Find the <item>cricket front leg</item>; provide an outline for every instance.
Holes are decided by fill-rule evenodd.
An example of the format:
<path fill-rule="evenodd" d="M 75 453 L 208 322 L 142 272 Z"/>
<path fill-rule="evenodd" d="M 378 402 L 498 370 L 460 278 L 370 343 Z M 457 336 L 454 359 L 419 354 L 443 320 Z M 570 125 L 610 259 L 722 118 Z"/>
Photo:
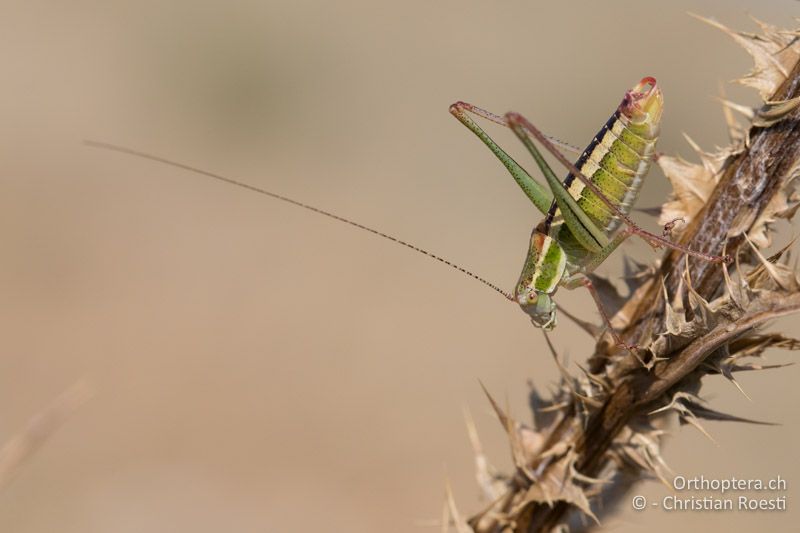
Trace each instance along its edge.
<path fill-rule="evenodd" d="M 634 233 L 630 228 L 626 228 L 619 233 L 598 253 L 593 255 L 590 261 L 584 264 L 582 268 L 582 272 L 576 274 L 565 280 L 564 287 L 568 289 L 572 289 L 579 286 L 584 286 L 590 293 L 608 330 L 616 344 L 626 349 L 635 355 L 635 351 L 639 349 L 638 345 L 626 343 L 612 326 L 610 317 L 603 305 L 599 294 L 588 276 L 591 273 L 618 247 L 629 237 Z"/>
<path fill-rule="evenodd" d="M 626 343 L 612 325 L 610 317 L 603 304 L 599 294 L 590 279 L 586 275 L 578 274 L 564 283 L 565 288 L 571 289 L 579 286 L 583 286 L 589 291 L 604 322 L 608 331 L 617 345 L 627 350 L 636 357 L 639 345 Z"/>

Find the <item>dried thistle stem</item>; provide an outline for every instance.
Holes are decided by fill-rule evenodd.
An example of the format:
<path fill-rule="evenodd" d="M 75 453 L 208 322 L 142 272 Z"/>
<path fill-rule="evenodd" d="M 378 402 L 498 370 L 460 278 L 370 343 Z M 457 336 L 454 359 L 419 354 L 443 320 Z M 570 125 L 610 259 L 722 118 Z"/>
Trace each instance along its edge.
<path fill-rule="evenodd" d="M 631 295 L 615 316 L 626 342 L 648 347 L 643 357 L 635 357 L 603 338 L 597 343 L 585 376 L 563 383 L 562 392 L 548 404 L 549 421 L 540 421 L 535 432 L 498 412 L 511 440 L 518 472 L 507 480 L 505 492 L 468 523 L 478 532 L 516 531 L 533 533 L 581 523 L 577 519 L 594 516 L 590 502 L 604 500 L 607 509 L 621 483 L 623 489 L 648 473 L 663 479 L 655 411 L 675 410 L 683 417 L 740 420 L 700 406 L 696 393 L 701 377 L 714 372 L 730 378 L 733 371 L 765 368 L 737 363 L 741 358 L 758 356 L 769 346 L 800 349 L 800 343 L 779 335 L 758 335 L 755 330 L 769 320 L 800 311 L 800 280 L 779 258 L 781 253 L 767 261 L 746 237 L 755 233 L 767 235 L 768 224 L 775 216 L 789 218 L 797 208 L 790 187 L 800 167 L 800 55 L 795 32 L 784 32 L 760 22 L 764 35 L 747 42 L 748 34 L 737 34 L 713 22 L 742 43 L 755 58 L 757 67 L 771 60 L 776 68 L 753 73 L 744 83 L 758 87 L 766 101 L 763 109 L 753 112 L 750 130 L 718 160 L 715 188 L 695 212 L 687 213 L 690 221 L 681 233 L 681 243 L 701 253 L 718 254 L 723 248 L 738 260 L 735 267 L 726 267 L 689 257 L 676 250 L 667 251 L 658 266 L 631 287 Z M 601 484 L 593 482 L 596 477 L 613 478 L 619 483 Z"/>

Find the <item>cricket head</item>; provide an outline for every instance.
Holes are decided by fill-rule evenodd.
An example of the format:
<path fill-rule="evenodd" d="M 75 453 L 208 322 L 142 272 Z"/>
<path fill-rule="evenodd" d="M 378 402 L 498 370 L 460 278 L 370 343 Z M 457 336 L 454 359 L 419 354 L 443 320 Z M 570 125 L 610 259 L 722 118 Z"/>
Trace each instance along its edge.
<path fill-rule="evenodd" d="M 657 137 L 663 108 L 663 95 L 654 77 L 645 77 L 631 89 L 627 90 L 620 106 L 620 113 L 627 119 L 629 126 L 639 135 L 648 139 L 653 139 Z"/>
<path fill-rule="evenodd" d="M 529 250 L 520 279 L 515 289 L 515 299 L 520 306 L 530 317 L 535 326 L 550 330 L 556 326 L 556 306 L 552 297 L 564 275 L 566 266 L 566 254 L 559 244 L 542 230 L 544 228 L 536 227 L 533 232 Z"/>
<path fill-rule="evenodd" d="M 553 329 L 556 325 L 556 305 L 550 294 L 534 290 L 524 290 L 522 291 L 517 291 L 516 298 L 521 307 L 530 317 L 533 324 L 537 327 L 547 330 Z"/>

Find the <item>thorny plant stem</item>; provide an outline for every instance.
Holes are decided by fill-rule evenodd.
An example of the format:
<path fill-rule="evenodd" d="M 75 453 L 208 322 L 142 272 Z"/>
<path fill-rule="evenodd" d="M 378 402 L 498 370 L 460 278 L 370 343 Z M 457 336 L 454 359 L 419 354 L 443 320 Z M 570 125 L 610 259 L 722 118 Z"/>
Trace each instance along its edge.
<path fill-rule="evenodd" d="M 725 245 L 729 254 L 734 255 L 745 240 L 741 234 L 727 237 L 743 211 L 754 214 L 753 221 L 763 211 L 800 159 L 800 110 L 796 109 L 786 119 L 768 128 L 752 127 L 749 133 L 750 143 L 744 150 L 727 161 L 720 181 L 703 209 L 684 232 L 681 243 L 697 251 L 716 255 Z M 748 312 L 748 318 L 732 330 L 714 331 L 692 342 L 668 360 L 659 362 L 649 371 L 642 368 L 641 362 L 630 356 L 617 365 L 613 382 L 619 384 L 596 413 L 592 416 L 576 450 L 580 458 L 576 466 L 581 475 L 593 477 L 602 469 L 609 446 L 632 417 L 646 411 L 648 405 L 660 398 L 675 384 L 687 376 L 717 347 L 759 324 L 759 310 Z M 671 300 L 679 288 L 681 278 L 687 273 L 696 291 L 705 299 L 711 299 L 720 289 L 724 279 L 720 265 L 689 258 L 687 269 L 683 252 L 669 250 L 664 257 L 656 279 L 663 278 Z M 641 300 L 622 336 L 627 342 L 646 345 L 648 340 L 663 324 L 664 303 L 661 285 L 655 282 Z M 544 504 L 532 504 L 528 511 L 531 518 L 527 531 L 531 533 L 549 531 L 575 509 L 561 501 L 551 507 Z M 798 63 L 770 100 L 777 101 L 800 96 L 800 63 Z M 769 318 L 800 308 L 800 296 L 796 294 L 771 303 Z M 611 355 L 607 344 L 600 341 L 590 362 L 591 371 L 598 372 Z M 550 434 L 550 441 L 558 440 L 560 433 L 568 431 L 568 420 Z"/>

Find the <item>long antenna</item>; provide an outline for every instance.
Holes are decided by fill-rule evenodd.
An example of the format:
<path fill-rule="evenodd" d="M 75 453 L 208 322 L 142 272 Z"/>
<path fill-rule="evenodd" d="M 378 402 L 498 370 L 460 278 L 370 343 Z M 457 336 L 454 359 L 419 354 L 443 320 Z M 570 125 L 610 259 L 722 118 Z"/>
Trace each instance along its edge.
<path fill-rule="evenodd" d="M 440 262 L 480 282 L 502 295 L 508 300 L 514 300 L 510 294 L 489 281 L 442 257 L 393 236 L 332 213 L 279 194 L 230 178 L 156 155 L 141 151 L 101 141 L 84 140 L 84 144 L 90 147 L 112 151 L 146 159 L 199 174 L 288 203 L 318 214 L 355 227 L 396 243 Z"/>

